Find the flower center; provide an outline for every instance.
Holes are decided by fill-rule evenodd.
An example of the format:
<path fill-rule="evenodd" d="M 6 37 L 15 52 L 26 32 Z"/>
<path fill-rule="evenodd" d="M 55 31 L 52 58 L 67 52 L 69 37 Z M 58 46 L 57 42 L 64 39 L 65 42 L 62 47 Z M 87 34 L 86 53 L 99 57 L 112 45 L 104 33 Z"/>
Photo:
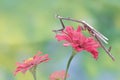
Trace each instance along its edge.
<path fill-rule="evenodd" d="M 80 45 L 77 47 L 82 48 L 82 46 Z"/>
<path fill-rule="evenodd" d="M 28 58 L 30 59 L 25 60 L 25 63 L 27 63 L 33 60 L 33 58 Z"/>

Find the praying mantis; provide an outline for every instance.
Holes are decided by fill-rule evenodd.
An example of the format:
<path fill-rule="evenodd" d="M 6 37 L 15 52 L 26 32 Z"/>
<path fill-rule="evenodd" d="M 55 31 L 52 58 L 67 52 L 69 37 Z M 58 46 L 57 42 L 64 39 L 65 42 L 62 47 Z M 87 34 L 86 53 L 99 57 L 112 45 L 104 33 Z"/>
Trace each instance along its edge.
<path fill-rule="evenodd" d="M 65 28 L 65 24 L 64 26 L 63 20 L 71 21 L 83 24 L 82 30 L 87 30 L 91 36 L 95 37 L 95 38 L 99 43 L 100 45 L 103 49 L 114 62 L 115 60 L 115 59 L 112 55 L 110 51 L 111 51 L 111 47 L 108 48 L 108 49 L 104 46 L 103 42 L 106 44 L 108 44 L 108 40 L 110 40 L 102 34 L 93 27 L 86 22 L 82 20 L 77 20 L 72 18 L 68 18 L 57 15 L 55 15 L 57 16 L 55 17 L 59 19 L 62 26 L 62 29 L 56 30 L 52 30 L 55 32 L 63 31 Z"/>

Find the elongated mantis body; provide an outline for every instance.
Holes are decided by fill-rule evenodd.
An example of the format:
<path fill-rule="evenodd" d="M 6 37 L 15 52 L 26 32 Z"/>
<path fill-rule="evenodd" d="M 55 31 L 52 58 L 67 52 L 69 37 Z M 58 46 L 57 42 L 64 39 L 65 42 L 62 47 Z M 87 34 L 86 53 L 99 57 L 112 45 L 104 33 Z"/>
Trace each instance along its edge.
<path fill-rule="evenodd" d="M 108 44 L 108 38 L 103 35 L 93 27 L 91 26 L 86 22 L 81 20 L 77 20 L 72 18 L 68 18 L 62 17 L 58 15 L 55 17 L 59 19 L 62 26 L 62 29 L 57 30 L 53 30 L 54 32 L 58 32 L 64 30 L 65 28 L 63 21 L 64 20 L 71 21 L 83 24 L 83 29 L 88 31 L 89 32 L 91 36 L 95 37 L 97 41 L 98 41 L 100 45 L 103 49 L 113 61 L 115 60 L 111 53 L 110 52 L 111 48 L 110 46 L 108 50 L 104 45 L 103 42 L 107 44 Z"/>

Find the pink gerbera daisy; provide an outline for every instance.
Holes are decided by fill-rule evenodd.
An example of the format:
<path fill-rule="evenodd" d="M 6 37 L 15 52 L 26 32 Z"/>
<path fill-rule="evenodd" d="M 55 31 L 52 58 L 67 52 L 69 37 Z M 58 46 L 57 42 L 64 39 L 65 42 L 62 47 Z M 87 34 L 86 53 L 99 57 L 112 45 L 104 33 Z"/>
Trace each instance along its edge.
<path fill-rule="evenodd" d="M 98 53 L 97 48 L 100 47 L 99 43 L 96 41 L 95 41 L 93 37 L 87 37 L 83 35 L 81 31 L 81 27 L 79 25 L 77 29 L 78 30 L 73 30 L 75 29 L 71 26 L 66 26 L 66 28 L 58 34 L 57 33 L 56 37 L 58 41 L 63 41 L 64 39 L 65 43 L 62 45 L 67 46 L 72 46 L 72 47 L 75 51 L 80 52 L 84 50 L 85 50 L 91 53 L 96 60 L 98 57 Z"/>
<path fill-rule="evenodd" d="M 36 55 L 31 58 L 28 59 L 23 61 L 22 63 L 17 62 L 17 64 L 16 62 L 17 67 L 14 73 L 15 76 L 18 72 L 20 72 L 25 73 L 26 71 L 31 69 L 31 68 L 35 67 L 39 64 L 45 62 L 47 62 L 50 58 L 49 59 L 48 54 L 46 54 L 42 56 L 39 55 L 43 53 L 42 52 L 38 52 Z"/>
<path fill-rule="evenodd" d="M 64 80 L 64 78 L 66 73 L 63 69 L 62 71 L 58 71 L 54 72 L 50 75 L 50 80 Z M 67 76 L 68 78 L 68 75 Z"/>

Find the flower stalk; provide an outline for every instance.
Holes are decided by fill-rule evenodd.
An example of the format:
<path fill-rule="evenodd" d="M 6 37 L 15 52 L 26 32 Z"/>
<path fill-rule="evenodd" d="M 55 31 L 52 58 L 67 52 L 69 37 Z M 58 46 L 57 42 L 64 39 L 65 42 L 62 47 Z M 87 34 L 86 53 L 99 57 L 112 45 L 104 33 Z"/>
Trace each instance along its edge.
<path fill-rule="evenodd" d="M 76 54 L 75 49 L 74 51 L 73 49 L 72 54 L 69 59 L 67 64 L 66 71 L 65 75 L 64 80 L 66 80 L 68 71 L 72 60 Z"/>
<path fill-rule="evenodd" d="M 36 75 L 36 67 L 38 66 L 34 66 L 34 67 L 30 69 L 30 73 L 31 72 L 34 79 L 35 80 L 37 80 Z"/>

